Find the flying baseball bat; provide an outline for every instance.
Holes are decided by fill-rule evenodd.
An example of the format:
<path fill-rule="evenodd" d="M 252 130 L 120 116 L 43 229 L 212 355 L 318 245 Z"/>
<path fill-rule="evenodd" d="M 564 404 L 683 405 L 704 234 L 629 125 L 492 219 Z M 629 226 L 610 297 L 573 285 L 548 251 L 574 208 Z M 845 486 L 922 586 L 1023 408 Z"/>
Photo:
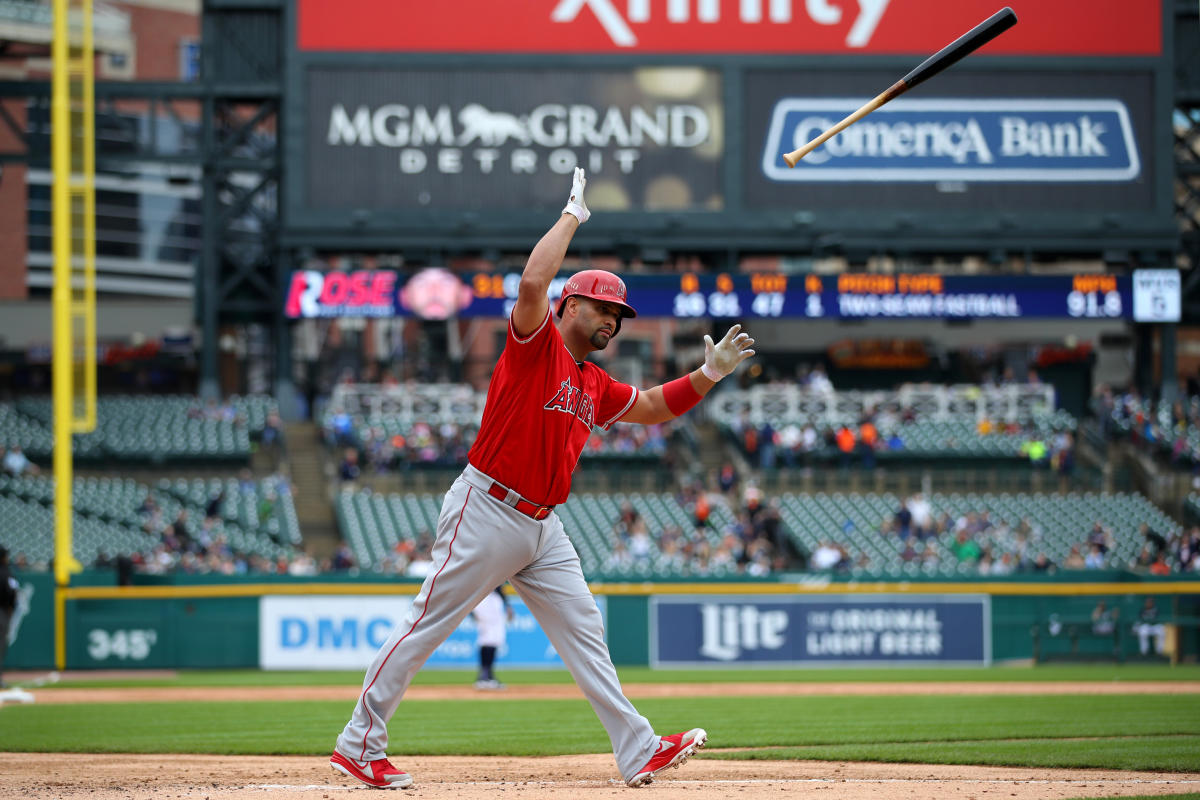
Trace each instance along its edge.
<path fill-rule="evenodd" d="M 1015 25 L 1018 19 L 1010 7 L 1005 7 L 944 48 L 927 59 L 882 93 L 802 147 L 782 156 L 788 166 L 793 167 L 807 154 L 855 122 L 914 87 L 949 67 Z"/>

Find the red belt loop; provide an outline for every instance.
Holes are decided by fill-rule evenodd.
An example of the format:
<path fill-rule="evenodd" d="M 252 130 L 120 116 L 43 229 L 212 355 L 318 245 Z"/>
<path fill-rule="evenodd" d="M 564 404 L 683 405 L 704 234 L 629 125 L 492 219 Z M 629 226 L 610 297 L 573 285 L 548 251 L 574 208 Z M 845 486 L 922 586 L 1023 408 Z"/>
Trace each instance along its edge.
<path fill-rule="evenodd" d="M 515 500 L 509 501 L 509 490 L 494 480 L 487 490 L 488 494 L 503 502 L 523 514 L 539 521 L 548 517 L 554 507 L 535 504 L 513 493 Z"/>

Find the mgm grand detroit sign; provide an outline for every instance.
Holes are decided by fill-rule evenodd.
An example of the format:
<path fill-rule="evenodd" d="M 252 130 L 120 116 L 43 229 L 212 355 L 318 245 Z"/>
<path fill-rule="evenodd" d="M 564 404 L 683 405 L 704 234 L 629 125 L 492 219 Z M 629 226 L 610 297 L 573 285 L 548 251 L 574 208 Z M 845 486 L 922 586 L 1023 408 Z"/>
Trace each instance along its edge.
<path fill-rule="evenodd" d="M 532 174 L 544 169 L 567 175 L 578 165 L 597 173 L 610 167 L 626 175 L 634 172 L 645 147 L 691 149 L 710 141 L 714 125 L 707 110 L 692 104 L 665 104 L 629 107 L 544 103 L 519 114 L 490 109 L 481 103 L 473 102 L 455 108 L 445 104 L 433 108 L 390 103 L 374 107 L 336 103 L 329 109 L 325 143 L 331 147 L 394 149 L 396 168 L 403 174 L 418 174 L 430 170 L 442 174 L 506 172 Z"/>

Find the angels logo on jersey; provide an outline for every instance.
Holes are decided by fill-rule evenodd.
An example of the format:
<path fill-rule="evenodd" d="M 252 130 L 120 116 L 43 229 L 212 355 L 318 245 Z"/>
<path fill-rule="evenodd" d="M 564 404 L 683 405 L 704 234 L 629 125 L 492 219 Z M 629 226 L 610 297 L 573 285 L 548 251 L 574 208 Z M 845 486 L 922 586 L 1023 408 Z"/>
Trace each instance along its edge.
<path fill-rule="evenodd" d="M 595 408 L 592 398 L 571 384 L 569 380 L 564 380 L 551 400 L 543 406 L 546 410 L 559 411 L 577 416 L 590 429 L 594 427 Z"/>

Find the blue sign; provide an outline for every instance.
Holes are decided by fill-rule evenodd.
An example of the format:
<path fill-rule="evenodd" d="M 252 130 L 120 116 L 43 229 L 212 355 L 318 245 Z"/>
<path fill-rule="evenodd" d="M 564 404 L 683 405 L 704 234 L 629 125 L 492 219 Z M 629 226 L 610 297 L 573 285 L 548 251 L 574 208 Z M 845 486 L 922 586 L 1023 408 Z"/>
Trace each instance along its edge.
<path fill-rule="evenodd" d="M 757 318 L 864 319 L 877 318 L 988 319 L 1052 318 L 1065 319 L 1130 319 L 1134 310 L 1130 276 L 1111 274 L 1047 275 L 842 274 L 836 275 L 764 273 L 760 274 L 684 274 L 636 274 L 625 276 L 629 301 L 642 318 L 660 317 L 744 320 Z M 452 305 L 458 317 L 507 317 L 516 303 L 520 273 L 495 274 L 479 273 L 461 278 L 442 270 L 445 287 L 436 303 L 438 314 L 417 313 L 412 284 L 420 282 L 420 275 L 407 279 L 392 270 L 364 270 L 353 273 L 304 270 L 293 273 L 285 313 L 292 318 L 357 316 L 366 317 L 419 316 L 445 320 Z M 1167 270 L 1150 282 L 1159 298 L 1146 308 L 1178 308 L 1180 291 L 1178 273 L 1171 281 Z M 547 293 L 555 306 L 569 274 L 553 280 Z"/>
<path fill-rule="evenodd" d="M 397 596 L 265 596 L 260 599 L 259 630 L 260 667 L 264 669 L 364 669 L 399 625 L 408 623 L 412 598 Z M 535 618 L 519 597 L 509 597 L 509 605 L 514 613 L 507 625 L 506 644 L 497 654 L 497 669 L 562 667 L 563 663 Z M 472 616 L 468 616 L 435 651 L 425 663 L 430 668 L 472 668 L 478 664 L 477 627 Z M 606 613 L 603 598 L 597 598 L 601 613 Z"/>
<path fill-rule="evenodd" d="M 656 667 L 724 665 L 807 666 L 842 664 L 990 664 L 990 599 L 985 595 L 824 596 L 771 598 L 756 596 L 655 597 L 651 601 L 651 664 Z"/>
<path fill-rule="evenodd" d="M 1129 111 L 1123 101 L 1103 99 L 901 99 L 893 101 L 848 127 L 789 168 L 781 156 L 803 146 L 865 103 L 868 98 L 784 98 L 774 106 L 761 168 L 769 179 L 784 182 L 838 181 L 887 182 L 991 181 L 996 182 L 1129 182 L 1139 178 L 1141 169 Z"/>

